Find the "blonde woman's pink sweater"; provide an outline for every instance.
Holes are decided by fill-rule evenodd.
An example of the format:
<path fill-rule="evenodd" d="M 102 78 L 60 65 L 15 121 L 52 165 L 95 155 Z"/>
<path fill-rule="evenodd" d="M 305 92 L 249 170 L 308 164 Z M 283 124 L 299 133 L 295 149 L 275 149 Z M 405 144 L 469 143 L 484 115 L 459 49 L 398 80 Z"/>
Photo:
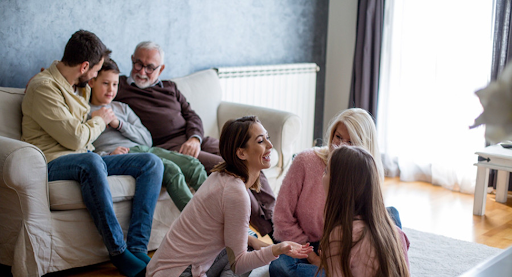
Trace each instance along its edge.
<path fill-rule="evenodd" d="M 323 232 L 323 214 L 326 198 L 325 192 L 322 183 L 322 178 L 326 165 L 320 157 L 316 155 L 313 149 L 309 149 L 300 153 L 295 157 L 291 166 L 283 181 L 282 185 L 277 198 L 273 219 L 274 225 L 274 236 L 277 240 L 284 241 L 292 241 L 303 244 L 307 242 L 316 242 L 321 239 Z"/>
<path fill-rule="evenodd" d="M 231 267 L 235 274 L 240 274 L 269 263 L 277 258 L 273 255 L 271 246 L 247 253 L 248 234 L 250 211 L 250 200 L 244 183 L 238 178 L 222 173 L 212 173 L 203 184 L 182 212 L 178 219 L 172 225 L 147 267 L 147 276 L 164 276 L 169 277 L 178 276 L 191 264 L 193 277 L 206 276 L 205 272 L 209 269 L 217 255 L 226 247 Z"/>

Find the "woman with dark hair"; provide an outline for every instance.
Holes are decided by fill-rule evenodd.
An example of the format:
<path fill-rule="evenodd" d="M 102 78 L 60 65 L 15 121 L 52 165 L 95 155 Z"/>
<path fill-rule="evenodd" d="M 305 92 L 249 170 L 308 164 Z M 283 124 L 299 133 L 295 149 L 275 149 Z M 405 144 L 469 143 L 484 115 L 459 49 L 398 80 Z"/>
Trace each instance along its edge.
<path fill-rule="evenodd" d="M 319 270 L 325 269 L 325 277 L 342 276 L 346 277 L 357 276 L 409 276 L 409 265 L 407 253 L 409 242 L 406 235 L 395 224 L 386 210 L 381 192 L 378 168 L 374 159 L 370 153 L 361 147 L 343 146 L 332 152 L 322 182 L 327 196 L 325 208 L 325 219 L 323 235 L 320 241 L 320 256 L 321 260 Z"/>
<path fill-rule="evenodd" d="M 224 162 L 217 165 L 172 226 L 148 265 L 147 270 L 147 276 L 180 276 L 185 270 L 190 270 L 192 275 L 204 277 L 218 254 L 225 248 L 231 267 L 235 274 L 241 274 L 269 263 L 281 254 L 297 258 L 305 258 L 312 249 L 308 244 L 302 245 L 292 242 L 284 242 L 268 246 L 264 243 L 254 238 L 250 239 L 248 233 L 251 208 L 247 189 L 259 190 L 260 186 L 259 179 L 260 171 L 270 167 L 270 151 L 272 147 L 267 132 L 255 116 L 248 116 L 226 122 L 221 133 L 219 148 Z M 247 245 L 257 250 L 247 253 Z"/>

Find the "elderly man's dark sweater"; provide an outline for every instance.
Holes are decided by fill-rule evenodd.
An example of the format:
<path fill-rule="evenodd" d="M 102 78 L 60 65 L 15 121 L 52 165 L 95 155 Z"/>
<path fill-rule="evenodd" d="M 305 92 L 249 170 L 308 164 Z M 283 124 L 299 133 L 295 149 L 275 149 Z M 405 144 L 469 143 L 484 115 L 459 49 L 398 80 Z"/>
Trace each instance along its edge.
<path fill-rule="evenodd" d="M 203 127 L 201 119 L 191 108 L 185 97 L 180 93 L 175 83 L 170 81 L 162 81 L 163 87 L 157 85 L 144 89 L 128 84 L 126 76 L 120 76 L 118 94 L 114 100 L 128 104 L 141 120 L 152 135 L 154 146 L 178 152 L 181 146 L 190 136 L 197 135 L 202 138 L 201 150 L 198 157 L 199 161 L 205 166 L 205 170 L 209 173 L 216 164 L 223 161 L 219 151 L 219 140 L 209 137 L 203 137 Z M 273 234 L 272 218 L 275 201 L 275 197 L 266 178 L 262 172 L 260 179 L 261 187 L 260 193 L 250 190 L 251 210 L 251 223 L 262 235 Z"/>
<path fill-rule="evenodd" d="M 119 85 L 119 92 L 114 100 L 128 104 L 141 120 L 143 124 L 151 133 L 153 140 L 153 145 L 157 146 L 165 143 L 175 138 L 185 135 L 187 139 L 196 134 L 203 139 L 203 127 L 201 119 L 191 108 L 184 95 L 181 94 L 174 82 L 170 81 L 162 81 L 163 87 L 157 85 L 145 89 L 141 89 L 133 85 L 128 85 L 126 76 L 120 76 Z"/>

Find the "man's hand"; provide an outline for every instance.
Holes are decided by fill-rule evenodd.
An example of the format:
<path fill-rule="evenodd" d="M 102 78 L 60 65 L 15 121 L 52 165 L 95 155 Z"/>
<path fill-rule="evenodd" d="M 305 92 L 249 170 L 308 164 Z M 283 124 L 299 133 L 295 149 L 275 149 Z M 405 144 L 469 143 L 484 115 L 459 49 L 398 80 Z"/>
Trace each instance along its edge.
<path fill-rule="evenodd" d="M 201 147 L 200 142 L 198 138 L 196 137 L 191 137 L 184 143 L 182 145 L 179 151 L 179 153 L 191 156 L 195 158 L 197 158 L 201 150 L 200 145 Z"/>
<path fill-rule="evenodd" d="M 272 250 L 273 255 L 276 256 L 283 254 L 287 255 L 293 258 L 299 258 L 297 259 L 307 258 L 309 253 L 313 252 L 313 247 L 309 245 L 309 243 L 303 245 L 293 242 L 289 241 L 285 241 L 278 244 L 273 245 Z"/>
<path fill-rule="evenodd" d="M 109 126 L 115 129 L 117 129 L 118 128 L 120 123 L 117 117 L 115 117 L 109 124 Z"/>
<path fill-rule="evenodd" d="M 123 154 L 127 154 L 129 152 L 129 148 L 120 146 L 121 147 L 118 147 L 113 151 L 109 154 L 112 155 Z"/>
<path fill-rule="evenodd" d="M 318 267 L 320 266 L 321 260 L 319 256 L 314 251 L 310 253 L 309 252 L 307 259 L 309 263 L 317 266 Z"/>
<path fill-rule="evenodd" d="M 100 116 L 104 121 L 107 126 L 112 120 L 116 119 L 116 117 L 114 113 L 110 108 L 103 107 L 91 113 L 91 117 Z"/>

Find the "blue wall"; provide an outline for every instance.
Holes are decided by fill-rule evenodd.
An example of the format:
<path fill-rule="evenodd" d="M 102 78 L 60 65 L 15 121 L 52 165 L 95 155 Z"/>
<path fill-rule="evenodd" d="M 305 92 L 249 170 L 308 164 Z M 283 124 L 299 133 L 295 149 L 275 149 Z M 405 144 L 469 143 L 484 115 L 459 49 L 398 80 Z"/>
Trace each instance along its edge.
<path fill-rule="evenodd" d="M 199 70 L 213 67 L 278 64 L 284 63 L 313 62 L 320 66 L 317 82 L 315 137 L 321 137 L 324 91 L 328 0 L 218 0 L 212 1 L 189 0 L 158 0 L 152 1 L 130 0 L 126 1 L 104 0 L 72 1 L 62 0 L 0 0 L 0 86 L 21 87 L 42 67 L 46 67 L 62 57 L 64 46 L 71 35 L 79 29 L 92 30 L 113 51 L 112 58 L 118 63 L 123 74 L 129 73 L 131 66 L 130 56 L 138 42 L 151 39 L 164 47 L 166 68 L 162 74 L 162 78 L 180 77 Z"/>

